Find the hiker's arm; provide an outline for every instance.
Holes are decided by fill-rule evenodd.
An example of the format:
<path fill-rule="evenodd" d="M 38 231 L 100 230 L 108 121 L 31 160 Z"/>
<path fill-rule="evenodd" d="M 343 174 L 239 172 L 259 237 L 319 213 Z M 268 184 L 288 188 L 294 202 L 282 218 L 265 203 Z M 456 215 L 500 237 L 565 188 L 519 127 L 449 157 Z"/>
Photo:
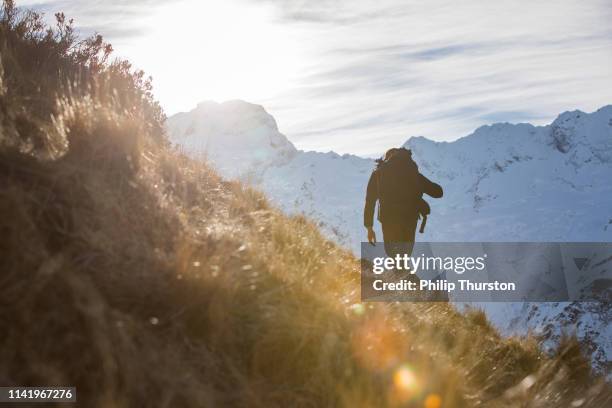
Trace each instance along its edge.
<path fill-rule="evenodd" d="M 433 182 L 426 177 L 420 174 L 421 183 L 424 193 L 434 198 L 441 198 L 443 195 L 443 191 L 442 187 L 438 184 Z"/>
<path fill-rule="evenodd" d="M 377 179 L 374 171 L 369 180 L 367 187 L 365 204 L 364 213 L 364 226 L 370 229 L 373 225 L 373 221 L 376 202 L 378 198 L 378 192 Z"/>

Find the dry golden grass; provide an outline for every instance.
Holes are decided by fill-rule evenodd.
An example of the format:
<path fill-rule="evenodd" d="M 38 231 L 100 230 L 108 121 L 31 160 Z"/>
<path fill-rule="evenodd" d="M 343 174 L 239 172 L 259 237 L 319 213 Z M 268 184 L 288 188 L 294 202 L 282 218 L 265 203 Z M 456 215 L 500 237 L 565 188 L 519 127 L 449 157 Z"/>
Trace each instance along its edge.
<path fill-rule="evenodd" d="M 0 289 L 0 383 L 4 385 L 76 385 L 79 407 L 116 407 L 299 406 L 310 407 L 490 407 L 611 406 L 611 386 L 592 376 L 575 340 L 567 339 L 554 357 L 542 355 L 535 340 L 503 339 L 491 328 L 481 312 L 459 313 L 447 304 L 360 304 L 359 299 L 359 263 L 348 252 L 325 240 L 314 224 L 302 217 L 287 217 L 268 204 L 263 195 L 238 183 L 223 180 L 204 164 L 194 162 L 166 147 L 146 105 L 127 106 L 122 89 L 94 85 L 107 82 L 98 78 L 89 92 L 61 88 L 50 117 L 23 114 L 31 109 L 7 80 L 0 95 L 0 218 L 2 271 Z M 27 146 L 29 128 L 44 138 L 39 147 Z M 2 62 L 8 56 L 16 62 L 10 48 L 3 47 Z"/>

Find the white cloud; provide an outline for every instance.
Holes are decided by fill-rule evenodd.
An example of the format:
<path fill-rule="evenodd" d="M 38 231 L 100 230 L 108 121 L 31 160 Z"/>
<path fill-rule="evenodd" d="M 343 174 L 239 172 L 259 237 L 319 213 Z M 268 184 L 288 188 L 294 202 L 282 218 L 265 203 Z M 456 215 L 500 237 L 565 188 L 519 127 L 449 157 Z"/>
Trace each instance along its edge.
<path fill-rule="evenodd" d="M 612 4 L 607 0 L 506 1 L 470 0 L 457 1 L 351 0 L 324 0 L 315 2 L 300 0 L 223 0 L 167 2 L 156 0 L 130 2 L 112 1 L 101 8 L 98 2 L 63 2 L 45 6 L 64 8 L 90 29 L 109 30 L 119 52 L 153 75 L 157 95 L 169 113 L 191 108 L 198 100 L 239 98 L 262 104 L 277 118 L 281 130 L 301 148 L 375 155 L 415 134 L 438 140 L 459 138 L 482 124 L 498 121 L 547 123 L 562 111 L 572 109 L 593 110 L 612 101 Z"/>

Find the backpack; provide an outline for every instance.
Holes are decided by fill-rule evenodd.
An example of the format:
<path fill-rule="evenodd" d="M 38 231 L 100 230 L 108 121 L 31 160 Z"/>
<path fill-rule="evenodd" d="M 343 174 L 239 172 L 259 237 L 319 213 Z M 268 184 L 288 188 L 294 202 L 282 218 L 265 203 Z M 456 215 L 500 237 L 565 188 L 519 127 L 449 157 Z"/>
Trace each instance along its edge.
<path fill-rule="evenodd" d="M 381 215 L 381 207 L 385 207 L 385 212 L 399 216 L 408 216 L 411 209 L 416 211 L 419 217 L 423 219 L 419 232 L 423 233 L 430 210 L 429 204 L 422 198 L 423 192 L 421 184 L 420 174 L 417 165 L 412 158 L 412 154 L 410 150 L 403 148 L 399 148 L 396 153 L 386 160 L 378 160 L 377 173 L 378 195 L 379 202 L 378 213 L 379 220 Z"/>

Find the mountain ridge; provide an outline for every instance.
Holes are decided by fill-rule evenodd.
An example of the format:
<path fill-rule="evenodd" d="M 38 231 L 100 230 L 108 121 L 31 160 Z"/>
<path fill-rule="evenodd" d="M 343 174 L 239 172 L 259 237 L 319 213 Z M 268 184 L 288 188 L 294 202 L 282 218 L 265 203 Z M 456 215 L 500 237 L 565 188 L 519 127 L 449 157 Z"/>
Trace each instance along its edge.
<path fill-rule="evenodd" d="M 608 164 L 612 159 L 612 136 L 610 136 L 612 105 L 607 105 L 590 114 L 576 110 L 563 112 L 550 125 L 538 126 L 523 123 L 517 124 L 506 123 L 481 126 L 470 134 L 451 142 L 437 142 L 422 136 L 408 138 L 404 145 L 413 150 L 414 156 L 422 171 L 433 178 L 438 177 L 452 186 L 461 173 L 472 172 L 472 180 L 463 180 L 462 190 L 472 192 L 472 208 L 477 212 L 493 195 L 481 194 L 480 184 L 496 172 L 502 173 L 532 161 L 547 160 L 558 168 L 565 166 L 562 159 L 567 159 L 572 168 L 583 166 L 594 160 Z M 278 129 L 275 121 L 261 106 L 239 101 L 233 101 L 215 105 L 220 108 L 237 104 L 246 110 L 254 110 L 271 119 L 273 124 L 268 133 L 278 141 L 276 145 L 269 140 L 271 147 L 265 147 L 260 132 L 267 130 L 258 125 L 251 134 L 240 129 L 238 146 L 228 144 L 224 139 L 233 132 L 226 122 L 220 134 L 211 134 L 210 128 L 204 131 L 205 135 L 185 135 L 185 116 L 169 118 L 168 123 L 172 140 L 190 155 L 206 155 L 221 171 L 225 176 L 246 179 L 266 189 L 266 185 L 279 182 L 287 184 L 288 179 L 306 189 L 313 178 L 322 178 L 309 173 L 310 164 L 305 158 L 295 159 L 305 155 L 320 165 L 324 157 L 331 170 L 345 172 L 356 171 L 360 174 L 368 173 L 374 166 L 374 160 L 353 155 L 339 155 L 332 151 L 325 153 L 298 150 Z M 602 136 L 591 141 L 590 149 L 585 149 L 585 133 L 576 135 L 576 125 L 580 134 L 583 119 L 577 123 L 576 119 L 599 117 L 603 117 L 596 132 L 587 132 L 586 136 L 593 133 Z M 592 229 L 578 234 L 545 234 L 537 240 L 582 240 L 595 238 Z M 590 186 L 582 180 L 574 180 L 561 172 L 555 177 L 558 182 L 584 190 Z M 202 120 L 215 123 L 220 120 L 218 116 L 199 116 L 193 110 L 190 114 Z M 352 248 L 356 250 L 362 230 L 346 232 L 354 238 Z M 304 212 L 304 207 L 289 208 L 287 200 L 277 200 L 279 205 L 287 210 Z M 284 178 L 280 167 L 284 166 L 295 173 L 301 167 L 301 173 Z M 252 139 L 258 139 L 258 151 L 243 148 L 245 134 L 247 146 L 253 146 Z M 264 172 L 275 177 L 272 183 L 264 183 Z M 297 189 L 293 188 L 282 194 L 296 197 Z M 460 234 L 446 235 L 445 239 L 464 239 Z M 518 240 L 533 236 L 529 234 L 514 234 Z M 346 165 L 331 164 L 340 157 Z M 359 182 L 365 186 L 367 176 L 362 176 Z M 559 152 L 567 156 L 554 156 L 554 149 Z M 234 112 L 225 110 L 222 114 L 232 116 Z M 451 191 L 451 197 L 457 197 L 457 192 Z M 434 235 L 430 238 L 442 239 Z M 448 202 L 448 196 L 442 203 Z"/>

